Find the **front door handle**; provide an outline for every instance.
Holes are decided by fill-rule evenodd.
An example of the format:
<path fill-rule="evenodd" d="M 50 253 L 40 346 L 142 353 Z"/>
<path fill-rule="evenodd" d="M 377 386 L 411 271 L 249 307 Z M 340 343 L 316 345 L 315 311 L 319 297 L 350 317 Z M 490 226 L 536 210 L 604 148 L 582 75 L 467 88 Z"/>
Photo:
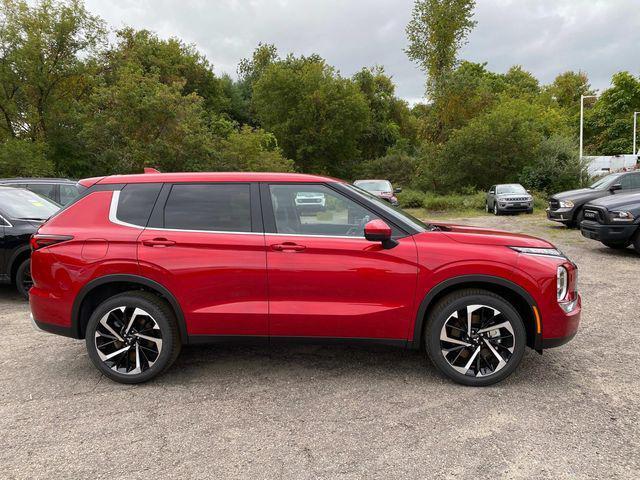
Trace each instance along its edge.
<path fill-rule="evenodd" d="M 283 242 L 285 243 L 271 245 L 271 248 L 276 251 L 289 252 L 296 252 L 305 250 L 306 247 L 302 245 L 299 245 L 293 242 Z"/>
<path fill-rule="evenodd" d="M 146 246 L 155 247 L 169 247 L 173 245 L 177 242 L 163 238 L 154 238 L 152 239 L 147 239 L 142 241 L 142 244 Z"/>

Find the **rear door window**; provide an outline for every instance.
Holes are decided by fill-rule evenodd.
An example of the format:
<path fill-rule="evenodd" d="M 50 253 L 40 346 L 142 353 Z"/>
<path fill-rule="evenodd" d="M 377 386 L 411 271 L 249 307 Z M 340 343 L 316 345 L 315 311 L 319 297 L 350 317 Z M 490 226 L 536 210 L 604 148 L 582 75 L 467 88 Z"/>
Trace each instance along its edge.
<path fill-rule="evenodd" d="M 164 227 L 170 229 L 205 231 L 236 232 L 252 232 L 250 184 L 230 184 L 177 184 L 173 185 L 164 208 Z"/>
<path fill-rule="evenodd" d="M 54 184 L 27 184 L 27 188 L 33 192 L 40 195 L 55 201 L 56 199 L 55 193 L 56 185 Z"/>
<path fill-rule="evenodd" d="M 142 227 L 146 226 L 162 185 L 157 183 L 152 183 L 148 184 L 131 184 L 125 185 L 119 194 L 116 216 L 118 221 Z"/>

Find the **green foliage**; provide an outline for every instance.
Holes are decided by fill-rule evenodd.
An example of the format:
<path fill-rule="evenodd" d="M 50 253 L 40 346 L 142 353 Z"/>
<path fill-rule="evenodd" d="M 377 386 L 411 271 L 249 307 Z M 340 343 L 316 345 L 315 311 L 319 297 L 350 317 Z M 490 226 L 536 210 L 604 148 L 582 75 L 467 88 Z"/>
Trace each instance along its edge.
<path fill-rule="evenodd" d="M 401 193 L 397 195 L 399 203 L 402 208 L 421 208 L 424 206 L 425 198 L 425 193 L 421 191 L 408 189 L 404 189 Z"/>
<path fill-rule="evenodd" d="M 234 130 L 227 138 L 221 142 L 220 153 L 222 164 L 219 168 L 220 170 L 239 171 L 294 172 L 294 162 L 284 157 L 282 151 L 277 145 L 277 141 L 274 135 L 261 129 L 253 129 L 247 125 L 238 130 Z"/>
<path fill-rule="evenodd" d="M 471 19 L 475 5 L 475 0 L 416 0 L 413 9 L 411 19 L 406 28 L 409 45 L 406 50 L 408 57 L 417 63 L 427 75 L 430 87 L 429 91 L 437 90 L 437 85 L 443 75 L 452 70 L 456 63 L 458 50 L 466 41 L 466 37 L 476 23 Z"/>
<path fill-rule="evenodd" d="M 582 95 L 593 95 L 594 93 L 590 86 L 587 75 L 583 72 L 579 72 L 567 71 L 557 76 L 552 84 L 548 86 L 547 90 L 560 107 L 568 109 L 576 113 L 579 109 L 579 103 Z"/>
<path fill-rule="evenodd" d="M 573 140 L 560 136 L 555 135 L 543 140 L 538 149 L 535 161 L 524 167 L 519 177 L 519 182 L 529 189 L 544 192 L 555 192 L 579 188 L 582 179 L 587 179 L 586 165 L 580 163 L 576 145 Z"/>
<path fill-rule="evenodd" d="M 46 176 L 51 175 L 54 170 L 54 166 L 52 162 L 48 160 L 45 153 L 46 147 L 42 142 L 36 142 L 29 140 L 11 138 L 0 144 L 0 177 L 13 177 Z"/>
<path fill-rule="evenodd" d="M 631 153 L 633 149 L 632 145 L 633 111 L 640 111 L 640 78 L 634 76 L 628 72 L 621 72 L 614 75 L 612 81 L 612 87 L 606 90 L 596 102 L 592 109 L 587 109 L 585 113 L 585 153 L 591 155 L 614 155 L 622 153 Z"/>
<path fill-rule="evenodd" d="M 412 185 L 416 177 L 418 164 L 417 159 L 413 156 L 403 152 L 392 152 L 385 156 L 361 162 L 357 168 L 355 177 L 360 178 L 386 179 L 392 182 L 393 186 L 405 186 Z"/>
<path fill-rule="evenodd" d="M 298 169 L 304 172 L 326 173 L 336 176 L 349 176 L 360 154 L 358 146 L 360 136 L 366 131 L 370 123 L 370 113 L 365 97 L 354 82 L 339 75 L 318 56 L 296 58 L 290 55 L 286 60 L 279 60 L 267 66 L 253 86 L 252 104 L 261 126 L 275 135 L 286 156 L 294 160 Z"/>

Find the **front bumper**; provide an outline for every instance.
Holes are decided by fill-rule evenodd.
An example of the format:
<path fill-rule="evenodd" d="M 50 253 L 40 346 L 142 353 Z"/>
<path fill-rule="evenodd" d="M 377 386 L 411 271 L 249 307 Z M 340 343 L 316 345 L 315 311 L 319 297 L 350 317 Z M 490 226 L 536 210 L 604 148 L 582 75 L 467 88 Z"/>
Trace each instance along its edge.
<path fill-rule="evenodd" d="M 574 208 L 560 208 L 556 210 L 552 210 L 549 208 L 547 208 L 546 211 L 548 219 L 554 221 L 565 224 L 569 223 L 573 220 Z"/>
<path fill-rule="evenodd" d="M 506 212 L 510 211 L 514 212 L 529 211 L 533 209 L 533 203 L 529 202 L 502 202 L 498 201 L 497 203 L 501 211 L 505 211 Z"/>
<path fill-rule="evenodd" d="M 630 241 L 634 233 L 638 230 L 639 226 L 636 224 L 621 225 L 613 224 L 601 224 L 597 222 L 589 220 L 585 220 L 581 222 L 580 228 L 583 236 L 590 239 L 608 243 L 624 243 Z"/>
<path fill-rule="evenodd" d="M 575 308 L 570 312 L 564 313 L 557 304 L 552 312 L 546 314 L 542 312 L 543 332 L 541 342 L 537 344 L 541 350 L 561 346 L 572 340 L 577 333 L 580 321 L 581 315 L 582 300 L 579 294 Z"/>

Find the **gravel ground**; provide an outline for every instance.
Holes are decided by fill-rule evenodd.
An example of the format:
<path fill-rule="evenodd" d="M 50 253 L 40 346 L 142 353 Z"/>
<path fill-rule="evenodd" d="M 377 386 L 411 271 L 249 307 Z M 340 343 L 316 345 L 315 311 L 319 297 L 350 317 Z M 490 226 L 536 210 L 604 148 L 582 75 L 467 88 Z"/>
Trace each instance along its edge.
<path fill-rule="evenodd" d="M 8 287 L 0 289 L 0 478 L 314 478 L 446 478 L 480 476 L 484 478 L 637 478 L 640 471 L 640 377 L 635 370 L 640 364 L 638 298 L 640 259 L 633 251 L 615 252 L 538 216 L 480 217 L 455 221 L 534 234 L 552 240 L 579 265 L 584 308 L 581 329 L 572 343 L 541 355 L 528 350 L 517 372 L 501 384 L 483 389 L 461 387 L 442 378 L 420 353 L 377 347 L 187 347 L 172 369 L 158 380 L 141 386 L 123 386 L 105 379 L 91 365 L 82 342 L 36 332 L 29 326 L 27 306 Z"/>

